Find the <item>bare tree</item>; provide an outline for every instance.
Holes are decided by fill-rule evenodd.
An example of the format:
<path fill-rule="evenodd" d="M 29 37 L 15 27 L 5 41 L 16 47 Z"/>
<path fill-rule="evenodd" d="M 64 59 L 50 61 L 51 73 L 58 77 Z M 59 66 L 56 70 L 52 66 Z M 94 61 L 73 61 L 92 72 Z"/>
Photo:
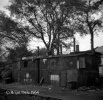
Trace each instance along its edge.
<path fill-rule="evenodd" d="M 102 17 L 99 18 L 95 18 L 99 15 L 97 14 L 101 14 L 101 16 L 103 16 L 102 9 L 103 11 L 103 1 L 101 0 L 86 0 L 85 6 L 79 9 L 81 10 L 77 11 L 73 16 L 75 17 L 72 17 L 73 22 L 71 23 L 71 27 L 73 27 L 75 31 L 80 33 L 82 35 L 86 34 L 90 34 L 91 38 L 91 49 L 93 52 L 94 48 L 94 34 L 101 30 L 103 28 L 102 24 L 103 22 Z"/>
<path fill-rule="evenodd" d="M 75 9 L 73 8 L 76 8 L 76 10 L 80 7 L 78 6 L 82 6 L 82 2 L 79 0 L 11 0 L 11 4 L 8 8 L 10 11 L 12 16 L 13 14 L 16 20 L 17 19 L 19 18 L 23 24 L 21 25 L 23 25 L 26 32 L 29 33 L 35 37 L 42 40 L 42 41 L 47 49 L 48 53 L 52 53 L 52 50 L 56 47 L 59 55 L 59 50 L 60 44 L 65 44 L 63 40 L 73 36 L 74 33 L 73 30 L 68 27 L 70 21 L 69 20 L 71 13 L 73 13 Z"/>

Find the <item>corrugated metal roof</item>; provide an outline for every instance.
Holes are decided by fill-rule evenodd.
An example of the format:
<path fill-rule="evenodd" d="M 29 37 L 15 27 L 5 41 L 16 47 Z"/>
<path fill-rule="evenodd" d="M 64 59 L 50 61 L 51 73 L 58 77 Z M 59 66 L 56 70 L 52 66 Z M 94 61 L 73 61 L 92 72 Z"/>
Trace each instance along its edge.
<path fill-rule="evenodd" d="M 30 60 L 41 59 L 46 58 L 44 59 L 52 58 L 65 57 L 71 57 L 80 56 L 87 55 L 91 55 L 91 56 L 95 54 L 98 55 L 100 55 L 100 53 L 96 52 L 92 53 L 91 51 L 82 51 L 84 52 L 74 53 L 64 55 L 60 55 L 48 56 L 33 56 L 27 57 L 23 57 L 22 60 Z"/>

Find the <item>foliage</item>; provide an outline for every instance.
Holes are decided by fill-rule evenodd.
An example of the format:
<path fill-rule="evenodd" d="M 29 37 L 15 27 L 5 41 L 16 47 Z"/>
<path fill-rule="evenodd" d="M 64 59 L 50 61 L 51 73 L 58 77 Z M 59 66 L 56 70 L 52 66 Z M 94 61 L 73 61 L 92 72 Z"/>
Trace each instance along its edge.
<path fill-rule="evenodd" d="M 17 19 L 20 19 L 23 23 L 27 23 L 24 26 L 27 32 L 31 34 L 37 38 L 41 39 L 45 45 L 45 48 L 46 46 L 48 52 L 52 51 L 54 47 L 58 48 L 61 46 L 59 45 L 63 43 L 63 40 L 68 39 L 68 38 L 73 36 L 74 33 L 72 29 L 69 27 L 67 26 L 70 24 L 70 20 L 69 19 L 71 15 L 75 10 L 79 10 L 81 6 L 82 8 L 84 4 L 85 3 L 78 0 L 11 0 L 11 4 L 8 8 L 13 16 Z"/>
<path fill-rule="evenodd" d="M 3 79 L 11 77 L 12 71 L 11 73 L 12 69 L 11 71 L 10 67 L 6 68 L 1 72 L 1 75 Z"/>
<path fill-rule="evenodd" d="M 14 42 L 18 44 L 18 45 L 22 45 L 27 44 L 29 37 L 29 33 L 28 35 L 26 31 L 25 33 L 25 28 L 24 30 L 21 24 L 22 23 L 18 23 L 11 18 L 12 17 L 7 16 L 4 12 L 0 12 L 0 37 L 4 40 L 6 40 Z"/>
<path fill-rule="evenodd" d="M 10 48 L 6 48 L 9 52 L 8 59 L 9 63 L 11 61 L 15 61 L 22 58 L 23 57 L 32 56 L 32 52 L 28 51 L 26 46 L 23 46 L 19 47 L 15 47 L 14 49 Z"/>
<path fill-rule="evenodd" d="M 75 33 L 77 32 L 81 33 L 81 35 L 90 33 L 91 35 L 91 47 L 93 50 L 93 34 L 100 28 L 101 24 L 101 19 L 95 20 L 92 15 L 96 13 L 102 9 L 102 0 L 10 0 L 11 4 L 8 8 L 11 14 L 10 16 L 6 16 L 4 13 L 0 13 L 0 35 L 3 37 L 5 37 L 15 41 L 19 44 L 24 44 L 28 42 L 28 37 L 33 36 L 37 38 L 43 40 L 41 41 L 45 44 L 46 50 L 47 48 L 48 54 L 53 51 L 54 48 L 57 49 L 58 54 L 60 53 L 59 49 L 61 45 L 67 47 L 67 43 L 65 41 L 74 36 Z"/>
<path fill-rule="evenodd" d="M 83 8 L 75 13 L 72 18 L 73 22 L 72 21 L 71 27 L 73 27 L 75 31 L 80 33 L 81 35 L 81 36 L 85 34 L 90 34 L 91 36 L 91 50 L 95 49 L 94 48 L 94 34 L 101 30 L 103 26 L 102 25 L 103 22 L 101 18 L 97 18 L 97 19 L 95 18 L 100 12 L 102 17 L 103 13 L 102 12 L 103 7 L 102 9 L 103 3 L 102 5 L 103 1 L 101 0 L 94 0 L 96 1 L 92 0 L 87 0 L 87 2 L 85 4 L 84 8 Z"/>
<path fill-rule="evenodd" d="M 42 48 L 37 50 L 32 54 L 35 56 L 47 56 L 47 49 L 46 48 Z"/>

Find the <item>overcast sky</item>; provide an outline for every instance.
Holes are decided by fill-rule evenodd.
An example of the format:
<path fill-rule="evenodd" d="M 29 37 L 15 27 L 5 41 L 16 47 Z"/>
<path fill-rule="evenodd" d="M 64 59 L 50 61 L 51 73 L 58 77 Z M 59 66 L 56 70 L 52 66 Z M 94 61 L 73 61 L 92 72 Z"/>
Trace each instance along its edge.
<path fill-rule="evenodd" d="M 78 37 L 76 38 L 79 42 L 81 52 L 83 50 L 84 51 L 85 50 L 89 50 L 90 48 L 90 37 L 88 34 L 87 36 L 80 38 L 80 36 L 76 36 Z M 94 43 L 95 41 L 94 45 L 95 47 L 99 46 L 103 46 L 103 33 L 100 33 L 97 37 L 95 34 L 95 36 Z M 8 3 L 9 0 L 0 0 L 0 10 L 6 10 L 4 8 Z M 33 43 L 33 41 L 32 40 L 30 47 L 31 45 L 31 48 L 37 48 L 36 47 L 37 46 L 41 45 L 37 43 L 36 42 L 36 46 L 34 41 Z M 35 47 L 33 46 L 35 45 L 35 46 Z"/>
<path fill-rule="evenodd" d="M 0 0 L 0 10 L 4 10 L 4 8 L 8 3 L 9 0 Z"/>

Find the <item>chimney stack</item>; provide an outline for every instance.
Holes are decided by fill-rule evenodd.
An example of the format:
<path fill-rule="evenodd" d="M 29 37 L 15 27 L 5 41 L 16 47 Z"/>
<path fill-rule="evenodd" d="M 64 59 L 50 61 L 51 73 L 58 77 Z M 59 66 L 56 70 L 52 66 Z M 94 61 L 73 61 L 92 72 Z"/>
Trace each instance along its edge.
<path fill-rule="evenodd" d="M 76 45 L 76 52 L 79 52 L 79 45 Z"/>

